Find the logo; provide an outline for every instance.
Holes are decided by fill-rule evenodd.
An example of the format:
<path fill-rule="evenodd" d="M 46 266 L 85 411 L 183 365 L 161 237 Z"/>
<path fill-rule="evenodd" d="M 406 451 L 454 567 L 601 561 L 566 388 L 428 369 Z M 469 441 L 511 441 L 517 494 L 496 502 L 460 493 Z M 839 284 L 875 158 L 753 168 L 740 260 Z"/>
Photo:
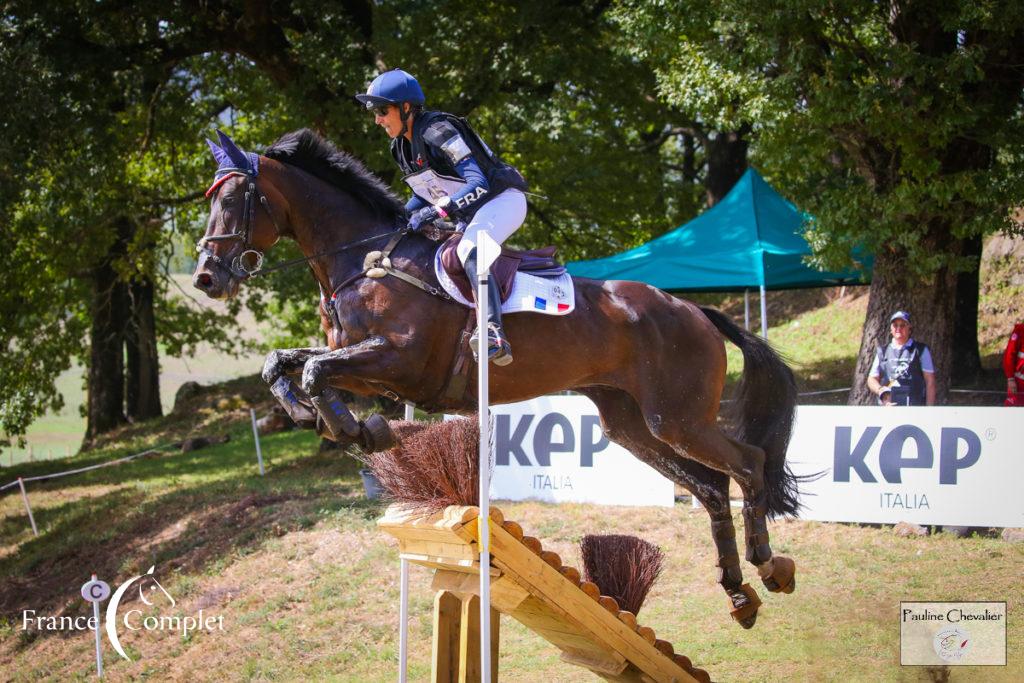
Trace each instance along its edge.
<path fill-rule="evenodd" d="M 1006 665 L 1006 602 L 981 602 L 958 601 L 954 602 L 900 602 L 900 665 L 911 666 Z"/>
<path fill-rule="evenodd" d="M 933 639 L 933 649 L 940 658 L 948 662 L 959 662 L 967 653 L 971 646 L 971 639 L 966 629 L 960 626 L 943 629 L 937 632 Z"/>
<path fill-rule="evenodd" d="M 100 625 L 97 611 L 95 617 L 44 616 L 36 614 L 36 610 L 23 610 L 21 630 L 60 631 L 75 631 L 96 630 L 98 639 L 101 626 L 105 630 L 107 637 L 117 654 L 127 661 L 132 661 L 121 643 L 121 636 L 127 631 L 167 631 L 175 633 L 185 640 L 197 632 L 223 631 L 223 616 L 206 614 L 202 609 L 191 615 L 183 615 L 171 612 L 177 608 L 176 600 L 155 577 L 155 564 L 146 572 L 128 579 L 116 589 L 106 607 L 104 623 Z M 81 587 L 82 597 L 96 605 L 110 596 L 110 588 L 105 582 L 94 579 Z M 122 603 L 127 601 L 126 596 L 133 598 L 137 596 L 137 601 L 132 600 L 130 609 L 122 610 Z"/>
<path fill-rule="evenodd" d="M 960 427 L 942 427 L 937 445 L 926 432 L 916 425 L 904 424 L 893 428 L 882 438 L 878 448 L 878 469 L 882 478 L 889 484 L 902 483 L 902 471 L 906 469 L 934 469 L 937 459 L 939 485 L 957 485 L 959 472 L 976 465 L 982 454 L 981 438 L 971 429 Z M 879 483 L 867 460 L 882 431 L 881 426 L 868 426 L 855 441 L 852 426 L 835 426 L 833 464 L 833 481 L 838 482 L 850 482 L 852 472 L 864 483 Z"/>

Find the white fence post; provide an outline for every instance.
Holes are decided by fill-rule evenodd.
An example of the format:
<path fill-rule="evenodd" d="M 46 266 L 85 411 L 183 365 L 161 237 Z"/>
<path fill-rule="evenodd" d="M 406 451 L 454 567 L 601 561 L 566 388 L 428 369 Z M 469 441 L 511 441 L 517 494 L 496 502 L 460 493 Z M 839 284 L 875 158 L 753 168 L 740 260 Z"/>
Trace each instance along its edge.
<path fill-rule="evenodd" d="M 29 518 L 34 535 L 37 537 L 39 536 L 38 530 L 32 513 L 23 480 L 20 476 L 18 480 L 19 485 L 24 504 Z"/>
<path fill-rule="evenodd" d="M 264 468 L 259 437 L 256 421 L 255 409 L 250 408 L 250 413 L 256 451 L 258 462 L 260 476 L 264 476 Z"/>

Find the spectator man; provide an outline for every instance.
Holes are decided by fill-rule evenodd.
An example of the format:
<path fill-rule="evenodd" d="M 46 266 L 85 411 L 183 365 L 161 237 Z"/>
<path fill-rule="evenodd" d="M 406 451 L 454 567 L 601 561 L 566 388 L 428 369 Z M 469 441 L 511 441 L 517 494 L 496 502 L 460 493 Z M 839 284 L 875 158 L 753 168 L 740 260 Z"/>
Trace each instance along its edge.
<path fill-rule="evenodd" d="M 1004 373 L 1007 379 L 1007 396 L 1004 405 L 1011 406 L 1024 407 L 1024 323 L 1019 323 L 1015 325 L 1004 353 L 1003 364 Z"/>
<path fill-rule="evenodd" d="M 934 406 L 936 393 L 933 362 L 927 345 L 914 340 L 911 335 L 912 330 L 910 314 L 902 310 L 894 313 L 890 319 L 891 344 L 878 348 L 868 379 L 868 386 L 879 398 L 880 405 Z"/>

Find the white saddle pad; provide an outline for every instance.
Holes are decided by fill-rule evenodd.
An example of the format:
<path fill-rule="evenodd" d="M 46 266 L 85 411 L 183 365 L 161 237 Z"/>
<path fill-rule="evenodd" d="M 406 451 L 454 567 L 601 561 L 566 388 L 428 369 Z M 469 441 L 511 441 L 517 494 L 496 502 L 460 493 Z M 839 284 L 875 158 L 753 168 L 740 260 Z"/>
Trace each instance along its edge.
<path fill-rule="evenodd" d="M 575 309 L 575 295 L 573 282 L 571 276 L 568 272 L 557 278 L 552 279 L 542 278 L 519 271 L 515 277 L 511 294 L 502 306 L 502 313 L 532 312 L 553 315 L 566 315 Z M 475 308 L 475 304 L 465 299 L 442 266 L 441 259 L 441 248 L 436 251 L 434 262 L 435 273 L 442 288 L 457 302 L 470 308 Z"/>

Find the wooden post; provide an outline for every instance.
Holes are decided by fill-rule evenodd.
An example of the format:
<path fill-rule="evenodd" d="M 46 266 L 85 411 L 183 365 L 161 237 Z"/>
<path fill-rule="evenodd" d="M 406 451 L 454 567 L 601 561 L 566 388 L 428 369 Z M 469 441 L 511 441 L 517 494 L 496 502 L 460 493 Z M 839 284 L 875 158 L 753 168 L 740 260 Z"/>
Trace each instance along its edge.
<path fill-rule="evenodd" d="M 435 594 L 434 609 L 432 668 L 431 683 L 476 683 L 481 680 L 480 625 L 480 601 L 478 595 L 457 593 L 442 589 Z M 491 607 L 490 642 L 490 680 L 495 683 L 498 679 L 499 638 L 500 613 Z"/>
<path fill-rule="evenodd" d="M 458 683 L 475 683 L 484 679 L 481 675 L 481 661 L 488 661 L 490 665 L 490 682 L 497 683 L 498 676 L 499 626 L 500 614 L 490 607 L 490 623 L 489 636 L 490 640 L 489 657 L 481 658 L 480 598 L 476 595 L 467 595 L 462 598 L 459 638 L 459 672 Z"/>
<path fill-rule="evenodd" d="M 450 591 L 442 590 L 435 593 L 433 621 L 433 637 L 431 683 L 456 683 L 458 679 L 458 659 L 459 628 L 461 609 L 461 599 Z"/>

